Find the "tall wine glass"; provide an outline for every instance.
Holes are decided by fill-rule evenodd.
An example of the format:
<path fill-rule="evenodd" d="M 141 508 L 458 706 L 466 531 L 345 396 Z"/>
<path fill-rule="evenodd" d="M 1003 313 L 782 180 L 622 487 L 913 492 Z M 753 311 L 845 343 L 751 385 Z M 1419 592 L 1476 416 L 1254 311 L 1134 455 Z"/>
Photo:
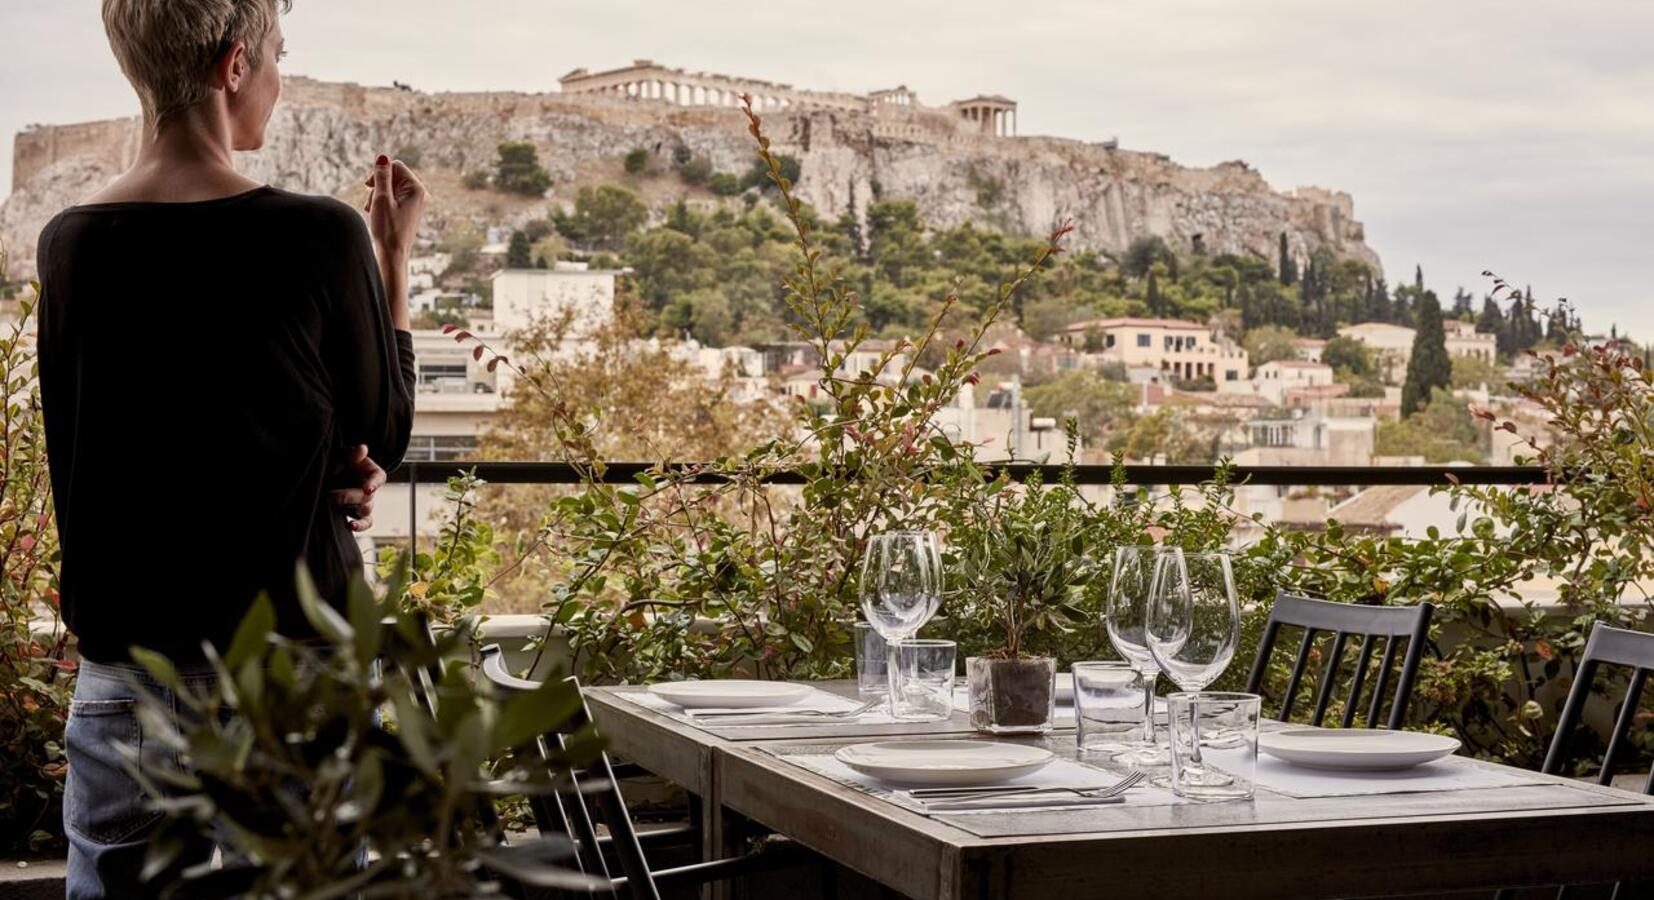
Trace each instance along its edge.
<path fill-rule="evenodd" d="M 890 645 L 913 636 L 937 612 L 942 594 L 941 545 L 931 532 L 905 531 L 878 534 L 871 537 L 863 561 L 860 590 L 863 613 L 870 626 L 886 640 L 887 669 L 892 683 L 891 703 L 894 712 L 896 674 Z"/>
<path fill-rule="evenodd" d="M 1200 692 L 1220 676 L 1234 657 L 1240 629 L 1240 617 L 1230 557 L 1227 553 L 1179 553 L 1163 555 L 1157 562 L 1148 614 L 1147 642 L 1156 663 L 1186 692 Z M 1192 762 L 1199 763 L 1200 741 L 1197 733 L 1193 743 Z M 1193 718 L 1198 728 L 1198 710 Z"/>
<path fill-rule="evenodd" d="M 1154 587 L 1156 560 L 1163 554 L 1181 552 L 1176 548 L 1163 548 L 1155 546 L 1123 545 L 1116 549 L 1105 614 L 1107 632 L 1115 649 L 1143 678 L 1145 696 L 1142 747 L 1128 756 L 1139 765 L 1169 764 L 1169 755 L 1156 741 L 1154 718 L 1154 688 L 1160 669 L 1148 645 L 1148 614 Z"/>
<path fill-rule="evenodd" d="M 1158 666 L 1184 691 L 1199 692 L 1219 677 L 1233 659 L 1239 635 L 1240 617 L 1230 556 L 1225 552 L 1187 553 L 1179 552 L 1163 554 L 1157 562 L 1147 619 L 1147 645 Z"/>

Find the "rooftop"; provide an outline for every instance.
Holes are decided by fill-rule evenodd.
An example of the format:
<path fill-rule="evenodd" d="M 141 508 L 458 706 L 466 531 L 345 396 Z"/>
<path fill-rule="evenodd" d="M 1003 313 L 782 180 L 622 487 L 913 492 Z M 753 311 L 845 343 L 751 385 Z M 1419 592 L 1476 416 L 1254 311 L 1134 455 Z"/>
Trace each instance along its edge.
<path fill-rule="evenodd" d="M 1069 332 L 1084 331 L 1094 328 L 1144 327 L 1177 330 L 1189 330 L 1208 331 L 1208 327 L 1192 321 L 1163 318 L 1149 318 L 1115 317 L 1078 322 L 1068 326 L 1065 330 Z"/>

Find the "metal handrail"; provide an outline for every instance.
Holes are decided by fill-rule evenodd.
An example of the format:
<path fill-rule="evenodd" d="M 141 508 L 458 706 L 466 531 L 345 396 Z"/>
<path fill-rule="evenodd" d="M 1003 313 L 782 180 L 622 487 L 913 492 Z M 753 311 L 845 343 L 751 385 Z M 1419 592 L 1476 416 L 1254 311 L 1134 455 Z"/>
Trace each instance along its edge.
<path fill-rule="evenodd" d="M 1424 466 L 1232 466 L 1232 483 L 1279 486 L 1360 486 L 1395 485 L 1436 486 L 1456 483 L 1475 485 L 1534 485 L 1551 483 L 1547 470 L 1533 466 L 1479 466 L 1428 465 Z M 478 479 L 497 484 L 574 485 L 584 481 L 579 468 L 563 462 L 481 461 L 407 461 L 388 476 L 392 483 L 440 484 L 455 475 L 474 470 Z M 1211 465 L 1128 465 L 1124 467 L 1126 483 L 1134 485 L 1198 485 L 1212 480 L 1218 467 Z M 653 462 L 607 462 L 601 481 L 612 484 L 633 483 L 637 474 L 655 470 Z M 994 473 L 1006 469 L 1013 479 L 1022 480 L 1037 471 L 1048 482 L 1059 477 L 1064 467 L 1050 464 L 1017 463 L 987 467 Z M 1075 465 L 1073 479 L 1082 486 L 1111 484 L 1115 467 L 1105 464 Z M 712 484 L 727 481 L 707 464 L 667 463 L 666 469 L 691 472 L 693 483 Z M 806 483 L 805 477 L 797 471 L 782 471 L 765 478 L 765 482 L 781 485 Z"/>

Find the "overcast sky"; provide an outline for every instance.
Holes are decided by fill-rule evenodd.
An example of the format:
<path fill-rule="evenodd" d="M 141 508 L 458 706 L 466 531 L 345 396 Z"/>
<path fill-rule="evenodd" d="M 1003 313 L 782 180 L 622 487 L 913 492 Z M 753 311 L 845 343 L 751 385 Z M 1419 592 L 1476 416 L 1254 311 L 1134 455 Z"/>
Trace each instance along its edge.
<path fill-rule="evenodd" d="M 1370 4 L 1299 0 L 1046 0 L 1034 3 L 974 0 L 695 0 L 396 0 L 297 0 L 286 22 L 289 73 L 374 84 L 400 80 L 425 90 L 555 90 L 557 77 L 578 65 L 599 70 L 644 57 L 672 65 L 857 92 L 905 83 L 931 104 L 986 91 L 1018 100 L 1020 132 L 1096 140 L 1117 135 L 1124 147 L 1163 152 L 1188 165 L 1244 158 L 1278 188 L 1315 184 L 1349 191 L 1393 283 L 1422 263 L 1428 284 L 1448 298 L 1459 284 L 1481 293 L 1483 268 L 1532 285 L 1540 298 L 1571 297 L 1593 329 L 1616 323 L 1644 338 L 1654 336 L 1654 101 L 1654 4 L 1639 0 L 1390 0 Z M 60 123 L 130 114 L 136 104 L 109 55 L 94 0 L 2 0 L 0 21 L 0 192 L 10 192 L 10 136 L 27 123 Z"/>

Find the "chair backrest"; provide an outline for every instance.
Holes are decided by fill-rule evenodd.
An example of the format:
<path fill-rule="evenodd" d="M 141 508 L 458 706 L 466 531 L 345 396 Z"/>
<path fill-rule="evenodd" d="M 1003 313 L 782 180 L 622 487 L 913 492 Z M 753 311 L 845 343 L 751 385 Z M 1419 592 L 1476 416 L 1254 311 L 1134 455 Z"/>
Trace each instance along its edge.
<path fill-rule="evenodd" d="M 602 752 L 587 767 L 575 768 L 559 762 L 559 751 L 566 749 L 571 738 L 589 724 L 592 718 L 583 698 L 579 708 L 557 731 L 540 736 L 535 747 L 551 775 L 562 777 L 564 786 L 549 794 L 532 795 L 530 801 L 541 834 L 559 834 L 573 841 L 576 863 L 582 873 L 610 881 L 614 894 L 638 900 L 659 900 L 659 894 L 607 754 Z M 497 644 L 484 647 L 482 673 L 495 688 L 506 693 L 534 691 L 540 683 L 512 675 Z M 617 878 L 604 851 L 605 843 L 612 851 L 622 870 Z M 608 840 L 600 842 L 595 825 L 600 822 L 608 828 Z M 579 689 L 578 679 L 571 676 L 565 680 Z"/>
<path fill-rule="evenodd" d="M 1319 726 L 1324 720 L 1349 638 L 1360 638 L 1360 647 L 1341 721 L 1342 727 L 1353 727 L 1377 642 L 1383 640 L 1385 647 L 1371 694 L 1366 717 L 1367 727 L 1376 727 L 1398 651 L 1398 640 L 1408 643 L 1385 727 L 1396 729 L 1403 724 L 1434 609 L 1429 602 L 1410 607 L 1343 604 L 1279 592 L 1259 645 L 1247 690 L 1256 694 L 1261 686 L 1282 626 L 1295 626 L 1304 631 L 1284 693 L 1279 719 L 1289 722 L 1295 698 L 1319 634 L 1328 633 L 1335 635 L 1316 696 L 1311 724 Z"/>
<path fill-rule="evenodd" d="M 1621 666 L 1631 669 L 1628 685 L 1602 765 L 1598 780 L 1603 785 L 1611 784 L 1614 762 L 1627 740 L 1627 734 L 1637 712 L 1638 704 L 1649 670 L 1654 669 L 1654 635 L 1608 626 L 1598 622 L 1593 628 L 1576 670 L 1575 677 L 1542 768 L 1545 774 L 1561 774 L 1575 732 L 1592 689 L 1598 668 L 1603 665 Z M 1651 769 L 1643 791 L 1654 795 L 1654 768 Z"/>

